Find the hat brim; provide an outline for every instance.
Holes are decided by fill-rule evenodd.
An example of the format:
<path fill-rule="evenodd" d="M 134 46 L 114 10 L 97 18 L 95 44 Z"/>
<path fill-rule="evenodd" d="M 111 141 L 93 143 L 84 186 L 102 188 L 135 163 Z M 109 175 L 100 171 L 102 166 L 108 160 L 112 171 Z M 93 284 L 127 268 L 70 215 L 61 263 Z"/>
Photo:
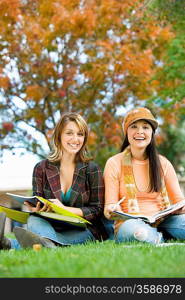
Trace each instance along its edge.
<path fill-rule="evenodd" d="M 158 126 L 158 125 L 157 121 L 145 118 L 138 118 L 134 120 L 129 124 L 129 126 L 135 122 L 141 120 L 145 120 L 149 123 L 150 123 L 154 130 L 156 130 Z"/>

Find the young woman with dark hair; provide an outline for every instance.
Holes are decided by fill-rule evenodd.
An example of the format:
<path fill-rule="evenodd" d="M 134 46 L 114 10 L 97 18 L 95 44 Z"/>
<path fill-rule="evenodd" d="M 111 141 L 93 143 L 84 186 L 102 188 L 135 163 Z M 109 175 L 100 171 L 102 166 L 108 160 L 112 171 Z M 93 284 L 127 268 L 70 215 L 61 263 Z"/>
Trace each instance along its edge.
<path fill-rule="evenodd" d="M 150 186 L 150 191 L 158 192 L 160 191 L 162 186 L 161 177 L 161 172 L 163 172 L 160 161 L 159 156 L 157 152 L 155 141 L 154 131 L 153 131 L 150 144 L 146 147 L 146 153 L 148 158 L 149 164 L 149 168 Z M 123 152 L 129 145 L 128 136 L 126 135 L 122 145 L 121 148 L 121 152 Z M 155 130 L 154 128 L 152 129 Z"/>
<path fill-rule="evenodd" d="M 158 127 L 158 123 L 148 108 L 139 107 L 127 113 L 123 123 L 123 129 L 125 138 L 121 148 L 121 152 L 108 159 L 104 170 L 105 190 L 105 203 L 104 214 L 108 219 L 112 219 L 112 212 L 115 210 L 137 215 L 138 214 L 149 216 L 154 214 L 168 207 L 172 204 L 182 201 L 184 197 L 181 191 L 176 173 L 171 163 L 163 156 L 157 153 L 155 142 L 155 131 Z M 166 219 L 151 225 L 146 223 L 140 219 L 115 220 L 114 229 L 116 242 L 135 241 L 140 241 L 155 244 L 164 242 L 167 237 L 185 239 L 185 206 L 174 215 L 170 215 Z M 120 204 L 116 204 L 124 197 L 126 199 Z"/>

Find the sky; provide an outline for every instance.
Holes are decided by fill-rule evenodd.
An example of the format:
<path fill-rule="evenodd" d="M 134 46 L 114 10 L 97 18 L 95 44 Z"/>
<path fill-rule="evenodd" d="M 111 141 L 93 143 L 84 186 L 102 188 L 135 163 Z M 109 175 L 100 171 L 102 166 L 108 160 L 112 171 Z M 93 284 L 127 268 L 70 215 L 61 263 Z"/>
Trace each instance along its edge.
<path fill-rule="evenodd" d="M 23 154 L 25 155 L 20 155 L 19 151 L 14 149 L 14 154 L 10 151 L 4 151 L 3 157 L 0 161 L 0 191 L 9 190 L 9 191 L 17 189 L 32 189 L 32 175 L 33 169 L 36 163 L 41 160 L 38 156 L 28 153 Z M 30 128 L 23 123 L 23 128 L 24 128 L 41 142 L 47 151 L 44 138 L 37 133 L 37 131 Z M 119 109 L 119 114 L 124 115 L 126 110 L 124 107 Z M 19 105 L 22 104 L 18 101 Z"/>
<path fill-rule="evenodd" d="M 14 156 L 10 151 L 7 151 L 3 157 L 3 162 L 0 163 L 0 190 L 13 190 L 17 188 L 20 189 L 31 189 L 32 185 L 32 174 L 34 165 L 40 160 L 38 157 L 30 154 L 26 154 L 22 156 L 18 153 L 17 152 Z"/>

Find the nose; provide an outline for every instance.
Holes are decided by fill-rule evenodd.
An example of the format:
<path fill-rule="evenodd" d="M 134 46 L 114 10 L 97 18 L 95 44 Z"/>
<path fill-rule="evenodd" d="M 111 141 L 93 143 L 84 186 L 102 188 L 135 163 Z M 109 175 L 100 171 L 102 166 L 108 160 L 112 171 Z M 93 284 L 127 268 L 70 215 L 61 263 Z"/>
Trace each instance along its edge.
<path fill-rule="evenodd" d="M 73 135 L 73 140 L 77 141 L 78 139 L 78 135 L 76 134 Z"/>
<path fill-rule="evenodd" d="M 143 127 L 141 126 L 140 125 L 137 129 L 137 134 L 143 133 Z"/>

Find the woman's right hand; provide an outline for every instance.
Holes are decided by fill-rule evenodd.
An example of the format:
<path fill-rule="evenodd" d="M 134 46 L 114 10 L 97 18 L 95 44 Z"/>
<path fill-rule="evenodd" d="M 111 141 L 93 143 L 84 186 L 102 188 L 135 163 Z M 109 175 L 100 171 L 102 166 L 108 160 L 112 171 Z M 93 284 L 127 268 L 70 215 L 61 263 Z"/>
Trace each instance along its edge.
<path fill-rule="evenodd" d="M 105 205 L 104 212 L 105 217 L 108 219 L 113 219 L 112 214 L 112 212 L 116 210 L 117 211 L 122 211 L 121 206 L 116 204 L 117 203 L 113 203 Z"/>
<path fill-rule="evenodd" d="M 41 203 L 39 200 L 37 203 L 35 207 L 34 208 L 31 204 L 30 206 L 30 203 L 26 201 L 25 200 L 24 205 L 26 205 L 28 209 L 32 212 L 39 212 L 37 211 L 42 212 L 50 212 L 51 210 L 51 208 L 46 204 L 43 205 L 45 206 L 41 207 Z"/>

